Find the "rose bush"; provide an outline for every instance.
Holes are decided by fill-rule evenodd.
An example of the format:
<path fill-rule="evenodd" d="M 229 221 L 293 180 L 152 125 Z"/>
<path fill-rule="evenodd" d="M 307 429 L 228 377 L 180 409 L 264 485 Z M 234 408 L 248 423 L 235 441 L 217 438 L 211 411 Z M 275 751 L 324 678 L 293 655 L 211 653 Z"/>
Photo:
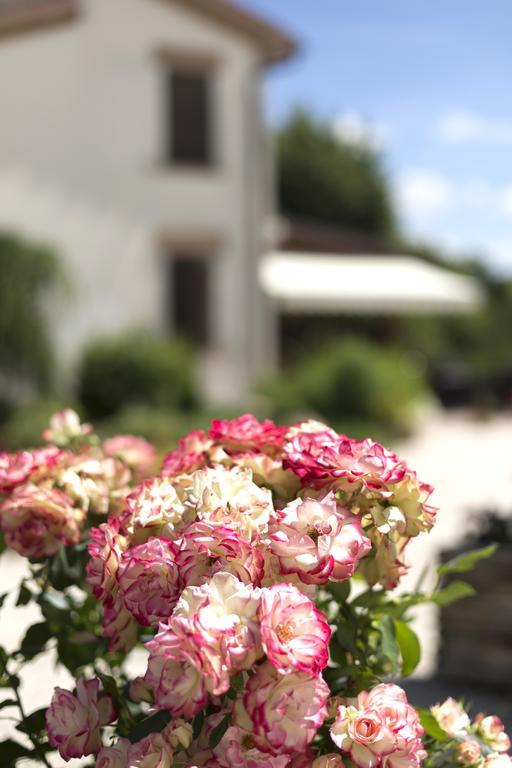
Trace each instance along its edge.
<path fill-rule="evenodd" d="M 492 553 L 491 547 L 442 566 L 434 592 L 397 594 L 392 591 L 406 571 L 409 540 L 432 529 L 436 518 L 429 486 L 394 453 L 372 440 L 356 441 L 314 421 L 284 427 L 246 415 L 231 421 L 214 421 L 210 429 L 187 434 L 156 470 L 154 449 L 142 439 L 123 435 L 102 442 L 71 410 L 55 415 L 44 435 L 49 444 L 36 450 L 0 455 L 0 525 L 6 547 L 27 558 L 28 572 L 20 587 L 16 604 L 38 603 L 42 621 L 28 629 L 17 651 L 0 650 L 0 684 L 12 694 L 0 706 L 17 714 L 20 739 L 1 742 L 2 767 L 29 757 L 49 767 L 57 751 L 63 761 L 78 757 L 101 768 L 267 768 L 444 768 L 456 765 L 497 768 L 512 764 L 509 740 L 498 717 L 479 714 L 472 720 L 460 703 L 450 699 L 425 711 L 414 709 L 396 680 L 412 673 L 420 658 L 420 644 L 409 624 L 412 609 L 422 601 L 445 605 L 472 592 L 461 580 L 443 584 L 444 574 L 467 571 L 475 561 Z M 57 688 L 47 708 L 27 714 L 19 690 L 19 671 L 52 642 L 58 659 L 76 678 L 76 692 Z M 134 648 L 145 652 L 145 675 L 132 677 L 127 663 Z"/>

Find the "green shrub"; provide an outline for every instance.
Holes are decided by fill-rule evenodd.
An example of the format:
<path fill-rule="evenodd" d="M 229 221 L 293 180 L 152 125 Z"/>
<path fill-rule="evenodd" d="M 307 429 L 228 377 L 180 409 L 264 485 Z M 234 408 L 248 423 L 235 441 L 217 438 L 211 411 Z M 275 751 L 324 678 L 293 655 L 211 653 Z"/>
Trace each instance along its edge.
<path fill-rule="evenodd" d="M 0 393 L 2 400 L 2 416 L 6 415 L 9 404 L 17 402 L 21 393 L 48 391 L 55 368 L 47 312 L 50 305 L 65 285 L 63 269 L 58 255 L 50 246 L 30 241 L 10 232 L 0 232 L 0 368 L 1 372 Z"/>
<path fill-rule="evenodd" d="M 165 409 L 186 409 L 192 407 L 197 400 L 191 351 L 186 343 L 180 340 L 168 340 L 141 333 L 132 333 L 120 337 L 97 340 L 86 348 L 79 368 L 77 393 L 88 418 L 100 419 L 113 415 L 128 405 L 147 405 Z"/>
<path fill-rule="evenodd" d="M 335 424 L 343 431 L 349 431 L 351 426 L 358 423 L 375 426 L 373 431 L 406 431 L 417 404 L 426 395 L 426 386 L 423 377 L 411 359 L 398 350 L 384 348 L 361 338 L 348 337 L 330 343 L 305 357 L 291 370 L 271 381 L 264 389 L 274 408 L 276 416 L 284 419 L 291 414 L 308 415 L 317 415 Z"/>

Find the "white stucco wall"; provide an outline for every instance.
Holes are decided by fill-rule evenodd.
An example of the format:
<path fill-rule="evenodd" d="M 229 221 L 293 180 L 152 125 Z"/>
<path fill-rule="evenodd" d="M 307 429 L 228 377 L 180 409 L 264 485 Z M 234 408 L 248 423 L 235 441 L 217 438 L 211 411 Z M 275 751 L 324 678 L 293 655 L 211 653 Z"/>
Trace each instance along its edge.
<path fill-rule="evenodd" d="M 243 399 L 253 371 L 260 370 L 269 350 L 262 329 L 263 305 L 257 289 L 256 263 L 261 247 L 261 221 L 266 212 L 263 131 L 258 98 L 260 69 L 259 53 L 248 40 L 198 14 L 166 0 L 85 0 L 79 20 L 57 29 L 34 32 L 0 40 L 0 226 L 55 244 L 63 255 L 73 292 L 56 310 L 55 335 L 61 360 L 69 371 L 84 342 L 95 335 L 135 327 L 162 328 L 164 323 L 162 254 L 158 242 L 160 234 L 216 235 L 220 245 L 215 256 L 214 343 L 205 362 L 207 391 L 214 400 Z M 219 59 L 213 75 L 218 165 L 210 170 L 180 170 L 164 167 L 160 160 L 163 122 L 162 71 L 152 54 L 161 46 L 204 53 Z"/>

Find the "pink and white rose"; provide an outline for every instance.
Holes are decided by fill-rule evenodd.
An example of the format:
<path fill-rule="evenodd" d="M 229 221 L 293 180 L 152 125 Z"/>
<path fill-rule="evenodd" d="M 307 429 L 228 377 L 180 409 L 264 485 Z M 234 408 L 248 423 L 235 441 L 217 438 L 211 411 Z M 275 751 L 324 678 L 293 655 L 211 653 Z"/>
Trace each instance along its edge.
<path fill-rule="evenodd" d="M 99 699 L 99 680 L 95 678 L 87 681 L 81 676 L 76 683 L 76 696 L 69 691 L 59 688 L 55 688 L 51 703 L 46 714 L 46 720 L 49 742 L 59 753 L 66 762 L 70 759 L 98 753 L 101 748 L 100 726 L 110 723 L 115 719 L 117 715 L 112 705 L 111 696 L 105 695 Z"/>
<path fill-rule="evenodd" d="M 143 438 L 131 435 L 118 435 L 106 440 L 103 444 L 103 450 L 106 456 L 120 459 L 131 468 L 138 479 L 142 479 L 148 475 L 155 460 L 156 455 L 156 451 L 153 445 Z"/>
<path fill-rule="evenodd" d="M 504 725 L 500 718 L 496 716 L 486 716 L 480 713 L 475 717 L 476 734 L 491 747 L 494 752 L 507 752 L 510 748 L 511 744 L 509 736 L 505 733 Z"/>
<path fill-rule="evenodd" d="M 330 730 L 333 741 L 343 752 L 347 753 L 358 768 L 376 768 L 382 766 L 390 768 L 418 768 L 426 756 L 421 739 L 423 733 L 416 711 L 408 704 L 405 692 L 394 684 L 380 684 L 369 692 L 363 691 L 355 699 L 346 699 L 339 707 L 337 716 Z"/>
<path fill-rule="evenodd" d="M 263 648 L 269 660 L 282 675 L 295 670 L 309 674 L 315 678 L 328 663 L 328 648 L 331 632 L 326 618 L 316 607 L 312 601 L 291 584 L 281 583 L 262 591 L 259 612 L 261 639 Z"/>
<path fill-rule="evenodd" d="M 93 429 L 90 424 L 82 424 L 77 413 L 71 409 L 65 409 L 56 413 L 51 416 L 49 426 L 43 433 L 43 439 L 60 447 L 66 447 L 72 440 L 86 436 L 92 433 Z"/>
<path fill-rule="evenodd" d="M 170 744 L 162 733 L 153 733 L 129 747 L 128 756 L 127 768 L 170 768 L 173 764 L 173 750 Z"/>
<path fill-rule="evenodd" d="M 181 592 L 179 568 L 177 562 L 178 547 L 172 541 L 152 537 L 147 542 L 131 548 L 123 553 L 118 572 L 118 581 L 123 601 L 126 607 L 140 623 L 146 626 L 158 626 L 159 622 L 168 619 L 174 608 Z"/>
<path fill-rule="evenodd" d="M 177 562 L 183 586 L 197 586 L 212 577 L 214 573 L 220 570 L 234 574 L 241 581 L 247 584 L 259 585 L 263 576 L 264 562 L 263 553 L 250 543 L 238 532 L 224 525 L 217 525 L 206 522 L 194 522 L 184 529 L 181 536 Z"/>
<path fill-rule="evenodd" d="M 462 737 L 468 733 L 471 723 L 470 719 L 461 703 L 450 697 L 442 703 L 432 706 L 431 711 L 442 729 L 451 737 Z"/>
<path fill-rule="evenodd" d="M 321 676 L 315 677 L 302 672 L 291 672 L 281 676 L 272 664 L 267 661 L 257 667 L 255 674 L 248 680 L 242 698 L 235 703 L 234 723 L 252 734 L 256 747 L 261 751 L 275 755 L 301 753 L 313 739 L 324 721 L 327 713 L 326 705 L 329 697 L 329 688 Z"/>
<path fill-rule="evenodd" d="M 250 451 L 272 454 L 278 452 L 283 444 L 287 428 L 278 426 L 268 419 L 260 422 L 251 414 L 245 414 L 232 420 L 213 420 L 209 433 L 209 437 L 214 443 L 219 444 L 229 453 L 245 452 Z"/>
<path fill-rule="evenodd" d="M 96 768 L 127 768 L 128 764 L 128 752 L 130 745 L 129 739 L 120 738 L 111 746 L 103 746 L 96 757 Z"/>
<path fill-rule="evenodd" d="M 40 487 L 30 483 L 15 488 L 11 494 L 0 506 L 0 525 L 4 533 L 6 544 L 21 555 L 30 558 L 50 557 L 58 551 L 62 545 L 69 545 L 78 543 L 80 536 L 80 527 L 83 521 L 83 513 L 73 507 L 68 496 L 55 488 Z"/>
<path fill-rule="evenodd" d="M 363 534 L 360 522 L 357 518 L 351 517 L 340 509 L 333 493 L 329 493 L 324 499 L 297 499 L 286 506 L 271 527 L 270 535 L 272 552 L 279 558 L 283 574 L 296 573 L 304 583 L 320 584 L 330 580 L 339 581 L 348 579 L 353 575 L 361 559 L 369 553 L 371 546 L 369 539 Z"/>
<path fill-rule="evenodd" d="M 236 725 L 231 725 L 227 730 L 218 745 L 214 748 L 213 753 L 220 768 L 287 768 L 290 764 L 291 756 L 286 754 L 274 756 L 261 751 L 256 747 L 251 733 L 242 729 Z"/>

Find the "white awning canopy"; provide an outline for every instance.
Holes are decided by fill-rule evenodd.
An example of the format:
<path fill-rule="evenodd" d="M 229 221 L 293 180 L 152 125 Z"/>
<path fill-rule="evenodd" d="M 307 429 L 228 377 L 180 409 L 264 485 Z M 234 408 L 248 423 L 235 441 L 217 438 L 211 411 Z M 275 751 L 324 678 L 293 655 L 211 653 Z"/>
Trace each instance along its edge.
<path fill-rule="evenodd" d="M 329 255 L 277 251 L 266 254 L 260 265 L 260 284 L 266 295 L 275 300 L 281 312 L 308 314 L 437 314 L 468 313 L 476 310 L 483 303 L 483 293 L 476 279 L 454 273 L 415 257 L 387 255 Z"/>

